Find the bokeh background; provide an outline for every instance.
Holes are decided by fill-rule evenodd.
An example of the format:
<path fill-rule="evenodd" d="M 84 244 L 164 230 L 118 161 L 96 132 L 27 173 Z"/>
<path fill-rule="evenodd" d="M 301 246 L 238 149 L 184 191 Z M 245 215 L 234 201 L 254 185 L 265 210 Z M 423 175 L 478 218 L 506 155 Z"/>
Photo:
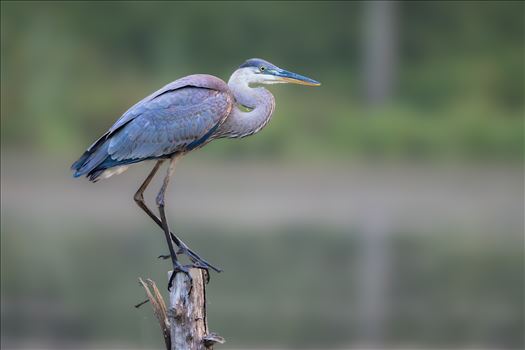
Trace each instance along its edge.
<path fill-rule="evenodd" d="M 198 252 L 226 271 L 213 275 L 209 289 L 209 326 L 228 340 L 224 348 L 338 349 L 359 347 L 462 348 L 520 349 L 524 347 L 523 130 L 524 102 L 524 3 L 518 2 L 13 2 L 1 1 L 1 319 L 2 348 L 163 348 L 162 339 L 150 307 L 133 308 L 145 296 L 137 281 L 138 276 L 154 278 L 165 292 L 168 263 L 155 258 L 166 251 L 162 234 L 132 202 L 132 196 L 152 164 L 137 165 L 124 174 L 96 184 L 70 177 L 69 165 L 132 104 L 169 81 L 190 73 L 210 73 L 225 79 L 247 58 L 260 57 L 323 82 L 322 87 L 272 86 L 278 104 L 272 122 L 260 134 L 241 140 L 219 140 L 183 159 L 169 193 L 168 212 L 173 227 Z"/>

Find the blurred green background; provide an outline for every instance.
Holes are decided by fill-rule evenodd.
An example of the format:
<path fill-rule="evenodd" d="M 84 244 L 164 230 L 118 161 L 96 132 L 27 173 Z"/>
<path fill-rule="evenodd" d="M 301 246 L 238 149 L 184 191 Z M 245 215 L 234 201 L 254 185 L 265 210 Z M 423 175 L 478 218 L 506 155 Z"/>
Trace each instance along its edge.
<path fill-rule="evenodd" d="M 524 9 L 522 2 L 99 2 L 1 2 L 1 130 L 2 220 L 1 224 L 2 348 L 162 348 L 163 341 L 149 306 L 136 310 L 131 306 L 144 298 L 136 277 L 151 277 L 164 287 L 168 264 L 154 258 L 165 251 L 162 235 L 135 206 L 131 197 L 151 165 L 137 165 L 126 173 L 96 185 L 69 177 L 69 165 L 132 104 L 169 81 L 191 73 L 210 73 L 225 79 L 247 58 L 258 57 L 323 82 L 319 89 L 290 86 L 271 87 L 278 104 L 271 123 L 258 135 L 245 139 L 216 141 L 182 161 L 167 203 L 172 225 L 191 246 L 226 272 L 213 276 L 209 289 L 209 326 L 229 341 L 223 348 L 311 348 L 334 349 L 359 347 L 466 348 L 523 348 L 524 311 L 523 210 Z"/>

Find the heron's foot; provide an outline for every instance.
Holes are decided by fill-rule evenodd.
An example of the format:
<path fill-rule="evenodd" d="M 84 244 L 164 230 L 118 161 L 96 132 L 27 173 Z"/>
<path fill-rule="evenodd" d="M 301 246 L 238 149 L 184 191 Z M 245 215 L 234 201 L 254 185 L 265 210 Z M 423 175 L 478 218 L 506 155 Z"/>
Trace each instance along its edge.
<path fill-rule="evenodd" d="M 173 265 L 173 270 L 170 277 L 168 284 L 168 291 L 171 291 L 176 274 L 180 272 L 185 273 L 188 277 L 190 281 L 190 284 L 192 284 L 192 278 L 190 274 L 189 267 L 192 267 L 190 266 L 186 266 L 182 265 L 177 261 L 175 261 Z"/>
<path fill-rule="evenodd" d="M 195 253 L 186 247 L 178 250 L 176 254 L 183 254 L 187 256 L 191 261 L 193 265 L 187 265 L 187 267 L 191 267 L 208 270 L 211 269 L 219 273 L 223 270 L 212 265 L 205 260 L 200 257 Z M 158 255 L 158 259 L 166 260 L 171 258 L 171 255 L 168 254 L 164 255 Z"/>
<path fill-rule="evenodd" d="M 183 254 L 187 256 L 191 261 L 193 263 L 193 267 L 196 268 L 208 270 L 211 269 L 218 273 L 222 272 L 222 269 L 216 267 L 212 265 L 204 259 L 202 258 L 190 249 L 184 244 L 182 244 L 177 252 L 177 254 Z"/>

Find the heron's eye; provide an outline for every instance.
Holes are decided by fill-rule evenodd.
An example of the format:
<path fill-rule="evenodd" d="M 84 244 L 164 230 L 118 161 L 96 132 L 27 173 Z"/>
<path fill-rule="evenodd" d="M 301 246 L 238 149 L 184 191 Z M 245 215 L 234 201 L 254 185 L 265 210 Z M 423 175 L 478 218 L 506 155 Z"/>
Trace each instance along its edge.
<path fill-rule="evenodd" d="M 262 66 L 259 68 L 261 72 L 265 71 L 266 69 L 266 67 L 264 66 Z"/>

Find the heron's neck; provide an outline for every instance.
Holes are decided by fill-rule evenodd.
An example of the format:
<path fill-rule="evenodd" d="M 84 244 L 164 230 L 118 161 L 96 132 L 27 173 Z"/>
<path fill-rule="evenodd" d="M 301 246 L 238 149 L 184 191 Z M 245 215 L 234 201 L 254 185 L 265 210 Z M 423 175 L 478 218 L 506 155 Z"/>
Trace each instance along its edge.
<path fill-rule="evenodd" d="M 249 86 L 243 75 L 234 73 L 228 83 L 230 89 L 234 96 L 236 103 L 232 110 L 231 114 L 221 126 L 218 134 L 224 137 L 243 137 L 254 134 L 262 129 L 269 122 L 275 106 L 275 101 L 273 96 L 269 91 L 264 88 L 260 87 L 253 88 Z"/>

